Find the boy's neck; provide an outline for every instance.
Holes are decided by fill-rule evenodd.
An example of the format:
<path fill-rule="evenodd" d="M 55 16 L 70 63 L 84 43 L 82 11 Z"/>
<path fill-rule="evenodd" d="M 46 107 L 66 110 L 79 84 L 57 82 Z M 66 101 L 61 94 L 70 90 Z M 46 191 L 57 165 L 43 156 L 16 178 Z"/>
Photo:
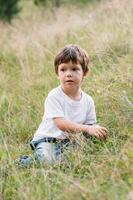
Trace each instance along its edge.
<path fill-rule="evenodd" d="M 66 88 L 63 88 L 61 85 L 61 88 L 66 95 L 72 99 L 78 101 L 81 99 L 81 88 L 73 88 L 75 89 L 72 88 L 71 90 Z"/>

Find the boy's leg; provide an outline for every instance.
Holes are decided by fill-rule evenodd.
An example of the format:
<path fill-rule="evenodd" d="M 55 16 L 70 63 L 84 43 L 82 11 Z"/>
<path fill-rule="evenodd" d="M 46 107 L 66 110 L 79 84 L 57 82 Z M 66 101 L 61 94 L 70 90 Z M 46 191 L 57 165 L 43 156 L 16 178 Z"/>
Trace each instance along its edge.
<path fill-rule="evenodd" d="M 40 142 L 36 147 L 35 150 L 35 159 L 40 162 L 46 163 L 50 163 L 59 162 L 61 159 L 61 145 L 58 143 L 41 142 Z"/>

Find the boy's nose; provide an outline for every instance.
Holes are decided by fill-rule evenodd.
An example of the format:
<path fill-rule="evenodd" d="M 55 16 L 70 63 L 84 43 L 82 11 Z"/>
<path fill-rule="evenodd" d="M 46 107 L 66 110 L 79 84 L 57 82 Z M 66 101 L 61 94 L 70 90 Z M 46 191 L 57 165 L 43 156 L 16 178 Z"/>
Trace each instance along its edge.
<path fill-rule="evenodd" d="M 66 77 L 71 77 L 72 75 L 71 71 L 68 70 L 66 75 L 68 76 Z"/>

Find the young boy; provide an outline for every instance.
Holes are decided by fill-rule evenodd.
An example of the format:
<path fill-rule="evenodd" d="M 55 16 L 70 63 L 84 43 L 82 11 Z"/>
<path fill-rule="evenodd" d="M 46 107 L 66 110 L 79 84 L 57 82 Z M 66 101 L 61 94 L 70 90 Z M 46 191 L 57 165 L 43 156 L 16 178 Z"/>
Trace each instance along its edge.
<path fill-rule="evenodd" d="M 96 116 L 94 103 L 92 98 L 87 94 L 81 90 L 81 84 L 85 76 L 87 76 L 89 70 L 88 68 L 89 60 L 87 54 L 83 49 L 76 45 L 71 44 L 63 48 L 56 56 L 54 62 L 56 75 L 59 80 L 60 84 L 58 87 L 53 89 L 48 95 L 45 101 L 45 110 L 43 118 L 41 123 L 38 129 L 35 134 L 31 144 L 32 149 L 34 149 L 36 159 L 42 162 L 46 162 L 51 163 L 60 160 L 63 146 L 69 146 L 71 137 L 73 135 L 80 132 L 99 138 L 105 138 L 107 134 L 107 129 L 103 127 L 96 125 Z"/>

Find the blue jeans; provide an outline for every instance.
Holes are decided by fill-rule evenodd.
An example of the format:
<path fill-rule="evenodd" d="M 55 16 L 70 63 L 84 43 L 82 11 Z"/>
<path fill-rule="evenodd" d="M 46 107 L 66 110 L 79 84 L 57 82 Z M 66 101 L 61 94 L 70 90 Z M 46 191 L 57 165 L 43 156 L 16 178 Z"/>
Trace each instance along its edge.
<path fill-rule="evenodd" d="M 59 162 L 61 159 L 61 147 L 60 143 L 51 143 L 45 142 L 41 142 L 36 146 L 35 151 L 35 160 L 41 162 L 46 163 L 44 162 L 48 163 Z"/>
<path fill-rule="evenodd" d="M 61 156 L 64 148 L 65 149 L 69 149 L 69 150 L 74 148 L 76 145 L 73 143 L 69 143 L 71 142 L 67 143 L 60 142 L 54 143 L 45 142 L 41 142 L 37 144 L 35 150 L 35 160 L 40 162 L 47 163 L 53 163 L 60 162 L 61 160 Z"/>
<path fill-rule="evenodd" d="M 15 161 L 16 164 L 21 167 L 28 167 L 34 163 L 38 162 L 43 163 L 50 163 L 48 164 L 59 162 L 61 161 L 61 156 L 64 149 L 72 150 L 73 149 L 77 146 L 77 143 L 72 143 L 69 141 L 52 142 L 48 141 L 48 142 L 41 140 L 38 141 L 29 143 L 33 151 L 34 149 L 35 158 L 34 158 L 31 156 L 21 156 L 17 159 Z"/>

